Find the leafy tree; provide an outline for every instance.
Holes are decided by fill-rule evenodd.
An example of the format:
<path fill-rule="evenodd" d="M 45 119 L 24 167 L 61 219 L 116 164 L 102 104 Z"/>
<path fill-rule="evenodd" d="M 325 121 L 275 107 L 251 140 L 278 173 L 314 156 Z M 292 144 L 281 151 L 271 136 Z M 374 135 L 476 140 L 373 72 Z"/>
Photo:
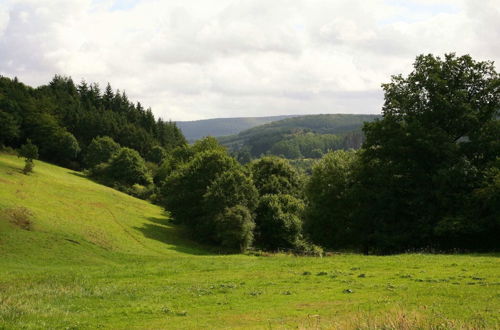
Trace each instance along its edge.
<path fill-rule="evenodd" d="M 219 143 L 216 138 L 210 136 L 202 139 L 198 140 L 192 145 L 190 149 L 195 153 L 210 150 L 218 150 L 223 152 L 227 152 L 226 148 Z"/>
<path fill-rule="evenodd" d="M 161 190 L 166 209 L 170 211 L 177 222 L 186 224 L 193 228 L 203 223 L 204 210 L 203 203 L 203 198 L 208 188 L 217 177 L 226 171 L 236 166 L 237 162 L 225 152 L 218 150 L 209 150 L 197 153 L 191 161 L 179 165 L 177 169 L 170 174 L 166 179 Z"/>
<path fill-rule="evenodd" d="M 111 137 L 106 136 L 102 137 L 98 137 L 94 138 L 87 148 L 85 154 L 85 163 L 88 168 L 92 168 L 99 164 L 104 162 L 108 162 L 113 155 L 120 150 L 120 145 L 114 141 Z"/>
<path fill-rule="evenodd" d="M 293 248 L 300 244 L 302 237 L 302 214 L 304 210 L 304 203 L 300 200 L 290 195 L 284 194 L 268 194 L 261 197 L 256 213 L 256 244 L 264 248 L 273 250 L 281 248 Z"/>
<path fill-rule="evenodd" d="M 258 200 L 258 193 L 249 175 L 244 172 L 238 164 L 237 164 L 217 176 L 208 188 L 203 198 L 205 213 L 210 216 L 223 212 L 225 208 L 232 207 L 238 205 L 244 206 L 251 212 L 253 212 L 257 206 Z"/>
<path fill-rule="evenodd" d="M 215 224 L 216 238 L 220 243 L 221 246 L 230 249 L 237 249 L 242 252 L 252 245 L 253 239 L 253 232 L 255 225 L 251 212 L 245 206 L 239 205 L 225 208 L 222 213 L 219 213 L 214 220 Z"/>
<path fill-rule="evenodd" d="M 249 167 L 252 173 L 254 182 L 258 190 L 260 195 L 271 194 L 287 194 L 299 197 L 302 193 L 302 180 L 300 175 L 295 168 L 291 166 L 287 160 L 274 156 L 266 156 L 249 163 Z"/>
<path fill-rule="evenodd" d="M 121 183 L 132 185 L 137 183 L 140 184 L 148 184 L 152 181 L 149 174 L 144 160 L 136 150 L 124 147 L 122 148 L 115 154 L 111 158 L 107 172 L 109 177 Z"/>
<path fill-rule="evenodd" d="M 51 156 L 60 161 L 72 160 L 75 159 L 80 151 L 80 148 L 78 142 L 74 136 L 74 135 L 64 130 L 60 130 L 56 135 L 57 143 L 54 143 L 52 149 L 53 151 Z"/>
<path fill-rule="evenodd" d="M 147 158 L 147 160 L 156 164 L 161 164 L 163 160 L 167 157 L 167 153 L 165 149 L 160 146 L 154 146 L 149 152 L 146 158 Z"/>
<path fill-rule="evenodd" d="M 23 169 L 23 174 L 27 174 L 33 171 L 34 165 L 34 159 L 38 159 L 39 156 L 38 151 L 38 147 L 32 143 L 30 139 L 28 139 L 26 143 L 27 144 L 22 145 L 20 149 L 19 150 L 19 157 L 24 157 L 25 159 L 25 165 Z"/>
<path fill-rule="evenodd" d="M 305 227 L 312 241 L 326 247 L 346 247 L 355 245 L 355 237 L 353 237 L 353 222 L 352 213 L 355 206 L 353 192 L 353 186 L 355 182 L 355 163 L 357 159 L 355 151 L 346 152 L 348 151 L 339 150 L 334 152 L 330 152 L 314 165 L 312 174 L 306 188 L 306 194 L 308 203 Z"/>
<path fill-rule="evenodd" d="M 360 205 L 357 209 L 358 229 L 362 233 L 364 249 L 382 252 L 392 252 L 425 247 L 442 247 L 442 238 L 449 226 L 444 223 L 457 222 L 462 226 L 467 223 L 467 207 L 472 192 L 480 186 L 485 169 L 498 155 L 498 132 L 489 130 L 498 126 L 500 103 L 500 79 L 491 62 L 476 62 L 469 55 L 458 57 L 454 54 L 447 54 L 443 59 L 432 55 L 418 56 L 414 64 L 414 71 L 406 77 L 400 75 L 392 77 L 392 82 L 383 85 L 385 96 L 382 119 L 365 125 L 366 140 L 361 158 L 360 185 Z"/>

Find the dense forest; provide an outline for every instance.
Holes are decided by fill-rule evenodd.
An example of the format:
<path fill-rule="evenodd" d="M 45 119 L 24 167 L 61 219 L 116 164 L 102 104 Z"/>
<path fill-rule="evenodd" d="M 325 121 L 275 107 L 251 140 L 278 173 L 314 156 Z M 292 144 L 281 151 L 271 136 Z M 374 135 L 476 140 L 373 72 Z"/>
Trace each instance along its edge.
<path fill-rule="evenodd" d="M 363 123 L 372 121 L 380 116 L 374 115 L 330 114 L 322 114 L 320 115 L 307 115 L 283 119 L 248 129 L 232 136 L 220 137 L 219 141 L 224 145 L 229 147 L 239 160 L 250 160 L 265 155 L 272 155 L 279 156 L 289 159 L 320 158 L 329 151 L 338 150 L 359 149 L 364 141 L 364 135 L 362 131 Z"/>
<path fill-rule="evenodd" d="M 195 239 L 233 251 L 244 251 L 251 247 L 274 251 L 286 248 L 301 253 L 321 253 L 322 248 L 360 251 L 381 254 L 420 250 L 441 251 L 467 250 L 482 251 L 497 250 L 500 233 L 500 77 L 491 62 L 474 61 L 471 57 L 448 54 L 443 58 L 423 54 L 416 58 L 413 71 L 407 76 L 393 76 L 390 82 L 383 85 L 385 99 L 381 117 L 336 117 L 346 119 L 343 125 L 317 131 L 269 125 L 270 133 L 251 134 L 249 154 L 253 160 L 238 161 L 216 138 L 204 138 L 189 146 L 174 123 L 155 120 L 151 112 L 129 102 L 124 93 L 115 92 L 108 86 L 103 94 L 96 85 L 83 82 L 76 87 L 70 78 L 56 76 L 50 84 L 34 89 L 7 78 L 0 79 L 0 144 L 20 149 L 27 162 L 36 157 L 38 148 L 43 159 L 75 168 L 85 168 L 88 175 L 101 182 L 164 206 L 171 214 L 175 222 L 186 227 Z M 309 177 L 284 158 L 266 154 L 268 150 L 292 158 L 296 156 L 317 157 Z M 318 125 L 324 125 L 325 117 L 317 117 Z M 286 153 L 293 148 L 298 148 L 295 156 Z M 361 121 L 365 122 L 361 131 L 355 131 Z"/>
<path fill-rule="evenodd" d="M 84 156 L 93 139 L 100 136 L 108 136 L 124 147 L 135 149 L 145 158 L 156 145 L 168 150 L 185 143 L 184 137 L 174 123 L 154 118 L 151 109 L 145 109 L 138 101 L 135 105 L 128 98 L 125 92 L 113 91 L 109 83 L 102 92 L 99 85 L 94 83 L 89 84 L 84 81 L 77 85 L 69 78 L 56 75 L 48 85 L 32 88 L 23 84 L 15 78 L 0 77 L 0 144 L 17 148 L 29 138 L 39 148 L 41 159 L 77 169 L 86 167 Z"/>

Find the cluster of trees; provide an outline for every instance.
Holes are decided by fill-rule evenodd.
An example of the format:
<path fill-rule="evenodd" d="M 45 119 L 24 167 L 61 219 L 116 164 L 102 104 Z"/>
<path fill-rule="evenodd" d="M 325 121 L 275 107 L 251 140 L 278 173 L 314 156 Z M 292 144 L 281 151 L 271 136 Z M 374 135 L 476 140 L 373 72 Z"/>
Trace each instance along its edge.
<path fill-rule="evenodd" d="M 406 77 L 395 75 L 390 83 L 383 85 L 385 96 L 382 119 L 365 125 L 366 142 L 359 152 L 335 152 L 324 157 L 314 168 L 307 190 L 309 204 L 306 226 L 312 240 L 329 248 L 348 248 L 384 253 L 425 248 L 450 250 L 455 248 L 475 250 L 497 250 L 500 231 L 500 79 L 491 62 L 476 62 L 468 56 L 459 57 L 449 53 L 444 59 L 430 55 L 417 57 L 413 72 Z"/>
<path fill-rule="evenodd" d="M 362 131 L 348 132 L 342 136 L 333 134 L 321 134 L 310 132 L 295 135 L 294 134 L 282 139 L 271 146 L 267 153 L 280 156 L 289 159 L 313 158 L 315 159 L 320 158 L 329 151 L 334 150 L 340 150 L 359 149 L 363 143 L 364 137 Z"/>
<path fill-rule="evenodd" d="M 225 248 L 235 250 L 244 250 L 252 245 L 267 249 L 304 249 L 309 248 L 302 236 L 302 221 L 304 204 L 301 198 L 303 177 L 286 160 L 276 157 L 265 157 L 254 161 L 244 166 L 239 163 L 213 138 L 206 138 L 176 151 L 169 160 L 162 165 L 165 177 L 161 190 L 162 202 L 177 222 L 186 225 L 198 240 L 219 245 Z"/>
<path fill-rule="evenodd" d="M 188 227 L 195 239 L 231 250 L 243 251 L 251 246 L 267 250 L 290 249 L 316 253 L 321 250 L 314 244 L 331 249 L 348 249 L 372 253 L 390 253 L 422 249 L 451 250 L 496 250 L 500 233 L 500 77 L 491 62 L 478 62 L 467 56 L 449 54 L 442 58 L 430 55 L 417 57 L 413 72 L 406 76 L 394 76 L 391 82 L 384 85 L 385 99 L 382 118 L 364 124 L 365 140 L 361 149 L 330 151 L 314 164 L 309 178 L 284 158 L 268 156 L 249 161 L 251 157 L 236 159 L 215 138 L 205 138 L 188 146 L 174 124 L 154 120 L 150 111 L 131 104 L 123 93 L 113 93 L 109 87 L 102 96 L 95 84 L 74 86 L 69 78 L 56 77 L 50 85 L 31 89 L 14 80 L 0 78 L 0 144 L 19 145 L 29 138 L 38 143 L 40 157 L 60 163 L 73 160 L 103 182 L 143 198 L 148 198 L 164 206 L 176 222 Z M 294 129 L 294 134 L 283 141 L 282 136 L 269 147 L 278 153 L 289 156 L 283 150 L 297 149 L 301 155 L 319 155 L 348 138 L 354 143 L 360 143 L 359 136 L 345 135 L 343 140 L 335 135 L 318 135 Z M 30 142 L 22 149 L 28 165 L 38 155 Z M 352 129 L 352 117 L 342 117 L 345 121 L 344 129 Z M 279 134 L 264 134 L 264 141 L 285 132 L 278 127 Z M 284 122 L 301 120 L 292 117 Z"/>
<path fill-rule="evenodd" d="M 471 57 L 448 54 L 443 59 L 430 55 L 417 57 L 413 72 L 406 77 L 395 75 L 390 83 L 383 85 L 385 96 L 382 118 L 364 125 L 365 142 L 359 151 L 331 151 L 315 163 L 310 178 L 303 177 L 283 158 L 269 156 L 254 160 L 243 166 L 232 158 L 214 141 L 202 147 L 195 144 L 190 156 L 173 162 L 177 166 L 166 177 L 162 192 L 165 207 L 173 212 L 174 218 L 192 228 L 195 237 L 227 247 L 245 249 L 253 240 L 256 247 L 272 250 L 279 248 L 311 249 L 311 242 L 330 249 L 348 249 L 372 253 L 391 253 L 424 249 L 446 251 L 456 249 L 484 251 L 497 249 L 500 232 L 500 78 L 492 63 L 474 61 Z"/>
<path fill-rule="evenodd" d="M 280 128 L 278 129 L 264 132 L 260 135 L 251 136 L 235 153 L 236 157 L 240 159 L 254 159 L 264 155 L 274 155 L 289 159 L 300 159 L 307 158 L 318 159 L 331 150 L 340 150 L 359 149 L 364 141 L 364 137 L 363 133 L 360 129 L 346 133 L 338 134 L 326 134 L 313 132 L 311 129 L 293 128 Z"/>
<path fill-rule="evenodd" d="M 97 83 L 87 84 L 84 80 L 77 86 L 69 77 L 55 76 L 48 85 L 32 88 L 21 83 L 17 80 L 0 76 L 0 145 L 18 148 L 29 138 L 38 148 L 41 159 L 76 169 L 84 167 L 84 160 L 87 148 L 94 138 L 101 136 L 108 136 L 121 145 L 136 150 L 142 157 L 146 157 L 156 145 L 169 150 L 186 143 L 182 134 L 174 123 L 155 119 L 150 109 L 144 109 L 140 103 L 133 104 L 124 92 L 114 91 L 108 83 L 103 93 Z"/>

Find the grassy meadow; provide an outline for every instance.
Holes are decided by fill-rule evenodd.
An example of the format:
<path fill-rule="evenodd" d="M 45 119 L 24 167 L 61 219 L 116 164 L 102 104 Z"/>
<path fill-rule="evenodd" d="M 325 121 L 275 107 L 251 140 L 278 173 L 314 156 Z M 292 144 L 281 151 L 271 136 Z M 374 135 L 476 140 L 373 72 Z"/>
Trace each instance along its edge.
<path fill-rule="evenodd" d="M 35 160 L 34 173 L 28 176 L 22 174 L 23 161 L 12 155 L 0 154 L 0 329 L 92 329 L 96 328 L 127 329 L 198 328 L 255 328 L 278 329 L 282 328 L 441 329 L 492 329 L 500 327 L 500 255 L 450 255 L 406 254 L 391 256 L 366 256 L 354 254 L 335 254 L 324 258 L 283 255 L 220 255 L 215 251 L 191 242 L 180 228 L 171 224 L 161 208 L 90 181 L 80 173 Z"/>

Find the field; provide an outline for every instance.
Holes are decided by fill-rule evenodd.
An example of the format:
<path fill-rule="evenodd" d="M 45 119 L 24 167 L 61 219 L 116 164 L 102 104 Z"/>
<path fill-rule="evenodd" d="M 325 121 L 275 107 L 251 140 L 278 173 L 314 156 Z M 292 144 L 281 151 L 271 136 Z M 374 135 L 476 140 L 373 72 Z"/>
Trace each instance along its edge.
<path fill-rule="evenodd" d="M 392 256 L 366 256 L 354 254 L 335 254 L 323 258 L 282 255 L 224 255 L 191 242 L 182 229 L 171 224 L 161 208 L 92 182 L 79 173 L 37 161 L 34 174 L 26 176 L 21 173 L 22 160 L 14 156 L 0 154 L 0 329 L 39 328 L 85 329 L 90 328 L 130 329 L 187 328 L 346 328 L 386 329 L 433 328 L 439 329 L 460 328 L 500 328 L 500 255 L 449 255 L 407 254 Z"/>

